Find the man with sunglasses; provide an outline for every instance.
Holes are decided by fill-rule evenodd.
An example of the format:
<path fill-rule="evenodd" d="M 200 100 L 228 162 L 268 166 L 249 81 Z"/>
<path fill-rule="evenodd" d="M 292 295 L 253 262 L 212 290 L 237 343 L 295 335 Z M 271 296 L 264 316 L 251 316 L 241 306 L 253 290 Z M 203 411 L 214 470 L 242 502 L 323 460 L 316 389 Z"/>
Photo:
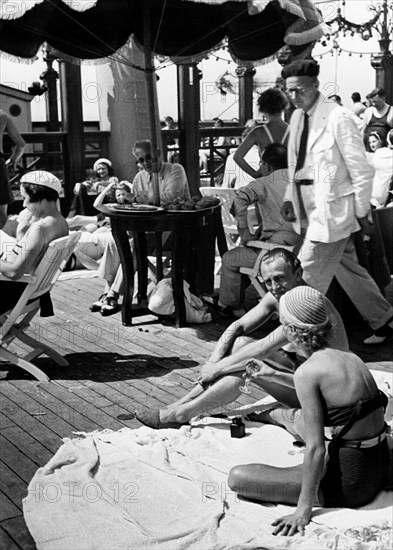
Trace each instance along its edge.
<path fill-rule="evenodd" d="M 160 157 L 160 153 L 158 150 L 158 178 L 159 184 L 160 200 L 169 202 L 177 198 L 189 199 L 190 195 L 187 178 L 184 168 L 180 164 L 163 162 Z M 146 203 L 153 201 L 152 172 L 151 145 L 149 140 L 142 140 L 136 142 L 133 148 L 133 153 L 137 161 L 138 167 L 144 168 L 137 173 L 133 182 L 133 191 L 136 197 L 137 202 Z"/>
<path fill-rule="evenodd" d="M 282 211 L 284 219 L 291 221 L 296 232 L 303 236 L 303 243 L 298 255 L 303 265 L 305 281 L 322 293 L 326 293 L 334 276 L 364 318 L 375 332 L 363 342 L 367 344 L 382 344 L 393 334 L 393 308 L 384 298 L 368 272 L 359 264 L 351 234 L 361 229 L 366 233 L 370 231 L 368 217 L 372 189 L 373 169 L 368 163 L 361 135 L 352 112 L 325 98 L 318 90 L 319 65 L 314 60 L 300 60 L 285 66 L 282 71 L 282 76 L 286 81 L 286 91 L 295 108 L 290 123 L 290 137 L 288 146 L 289 182 Z"/>

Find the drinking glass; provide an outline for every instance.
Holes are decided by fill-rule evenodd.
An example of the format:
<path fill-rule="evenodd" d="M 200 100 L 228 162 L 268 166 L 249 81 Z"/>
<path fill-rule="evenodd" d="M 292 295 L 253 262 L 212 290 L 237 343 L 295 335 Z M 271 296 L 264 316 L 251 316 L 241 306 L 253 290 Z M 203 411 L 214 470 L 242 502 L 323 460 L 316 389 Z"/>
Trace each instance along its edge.
<path fill-rule="evenodd" d="M 251 390 L 249 388 L 250 383 L 252 379 L 252 375 L 259 371 L 260 370 L 260 366 L 252 359 L 252 360 L 248 361 L 246 365 L 246 369 L 242 376 L 244 379 L 244 385 L 239 387 L 239 389 L 242 393 L 249 394 Z"/>

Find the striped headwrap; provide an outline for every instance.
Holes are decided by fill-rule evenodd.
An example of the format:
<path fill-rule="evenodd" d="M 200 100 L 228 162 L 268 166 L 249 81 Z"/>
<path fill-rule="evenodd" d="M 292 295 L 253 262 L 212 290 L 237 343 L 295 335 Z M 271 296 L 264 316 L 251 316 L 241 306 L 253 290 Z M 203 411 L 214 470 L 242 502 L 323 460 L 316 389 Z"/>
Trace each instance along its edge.
<path fill-rule="evenodd" d="M 326 299 L 320 292 L 308 286 L 299 286 L 289 291 L 282 296 L 280 300 L 280 314 L 287 323 L 301 329 L 322 328 L 329 322 L 329 318 Z"/>

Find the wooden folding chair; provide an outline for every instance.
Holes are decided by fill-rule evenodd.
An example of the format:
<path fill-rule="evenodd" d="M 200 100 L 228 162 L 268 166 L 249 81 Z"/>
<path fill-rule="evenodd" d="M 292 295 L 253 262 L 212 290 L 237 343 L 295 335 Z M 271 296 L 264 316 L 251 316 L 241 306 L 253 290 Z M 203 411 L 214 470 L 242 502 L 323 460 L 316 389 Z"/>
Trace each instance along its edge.
<path fill-rule="evenodd" d="M 221 213 L 223 226 L 226 238 L 227 245 L 229 250 L 238 245 L 239 237 L 236 219 L 231 213 L 230 211 L 235 195 L 235 190 L 228 188 L 204 187 L 200 187 L 200 192 L 202 196 L 213 196 L 219 198 L 221 203 Z"/>
<path fill-rule="evenodd" d="M 236 191 L 231 188 L 200 187 L 200 192 L 202 196 L 213 196 L 219 198 L 221 203 L 221 209 L 222 223 L 225 235 L 228 250 L 230 250 L 237 246 L 240 246 L 240 239 L 237 226 L 237 221 L 230 211 L 235 197 Z M 248 227 L 251 234 L 255 234 L 255 229 L 251 221 L 251 217 L 248 215 Z M 216 275 L 221 271 L 221 265 L 220 263 L 218 269 L 216 269 Z M 253 206 L 248 209 L 253 211 Z"/>
<path fill-rule="evenodd" d="M 26 274 L 14 282 L 27 283 L 25 290 L 14 307 L 0 316 L 0 360 L 5 360 L 27 371 L 40 381 L 49 381 L 49 377 L 30 361 L 44 353 L 61 366 L 68 366 L 68 362 L 48 345 L 36 340 L 26 333 L 32 320 L 40 308 L 40 297 L 49 292 L 57 280 L 80 238 L 81 232 L 76 232 L 55 240 L 50 243 L 34 274 Z M 10 351 L 9 346 L 15 340 L 19 340 L 33 349 L 31 352 L 23 356 L 19 356 L 17 352 Z M 4 275 L 0 274 L 0 281 L 12 281 Z"/>
<path fill-rule="evenodd" d="M 221 211 L 223 227 L 226 237 L 227 245 L 229 250 L 240 244 L 240 242 L 236 218 L 232 215 L 230 211 L 236 194 L 236 190 L 231 188 L 200 187 L 200 192 L 202 196 L 213 196 L 219 198 L 221 203 Z M 251 234 L 254 234 L 256 229 L 251 221 L 253 217 L 255 218 L 254 212 L 255 208 L 253 205 L 249 208 L 248 227 Z"/>
<path fill-rule="evenodd" d="M 240 269 L 240 273 L 244 274 L 249 276 L 251 282 L 257 291 L 260 297 L 263 298 L 267 293 L 264 285 L 260 277 L 260 268 L 263 256 L 268 251 L 278 247 L 286 249 L 290 251 L 294 250 L 294 246 L 290 246 L 271 242 L 267 241 L 249 241 L 246 245 L 252 248 L 256 248 L 260 250 L 254 265 L 252 268 L 242 267 Z"/>

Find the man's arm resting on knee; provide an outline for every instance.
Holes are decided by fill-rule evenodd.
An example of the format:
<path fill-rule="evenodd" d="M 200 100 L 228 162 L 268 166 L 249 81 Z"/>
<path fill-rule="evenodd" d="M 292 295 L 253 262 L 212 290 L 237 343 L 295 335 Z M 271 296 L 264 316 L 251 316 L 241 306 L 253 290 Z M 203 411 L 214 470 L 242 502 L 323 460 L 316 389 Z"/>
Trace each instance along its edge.
<path fill-rule="evenodd" d="M 227 356 L 231 351 L 233 345 L 236 339 L 241 336 L 245 336 L 250 334 L 256 330 L 271 318 L 274 313 L 278 312 L 278 302 L 269 291 L 257 305 L 243 316 L 230 325 L 221 336 L 217 343 L 215 348 L 210 358 L 209 362 L 216 362 Z"/>
<path fill-rule="evenodd" d="M 214 380 L 219 377 L 228 374 L 245 370 L 247 362 L 252 359 L 263 359 L 279 349 L 288 342 L 284 334 L 282 325 L 280 326 L 263 339 L 250 343 L 246 345 L 230 356 L 226 357 L 215 363 L 210 362 L 201 368 L 201 376 L 202 382 L 208 382 Z"/>

